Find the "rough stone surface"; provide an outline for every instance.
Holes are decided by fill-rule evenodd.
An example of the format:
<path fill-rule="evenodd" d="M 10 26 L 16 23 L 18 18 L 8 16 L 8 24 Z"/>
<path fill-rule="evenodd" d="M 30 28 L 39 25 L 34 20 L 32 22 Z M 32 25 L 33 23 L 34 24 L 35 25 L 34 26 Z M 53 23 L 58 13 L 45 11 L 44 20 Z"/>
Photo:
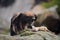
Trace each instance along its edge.
<path fill-rule="evenodd" d="M 39 32 L 35 32 L 35 34 L 27 36 L 18 36 L 20 35 L 14 36 L 6 35 L 0 34 L 0 40 L 60 40 L 59 36 L 57 35 L 55 35 L 49 32 L 37 31 Z"/>

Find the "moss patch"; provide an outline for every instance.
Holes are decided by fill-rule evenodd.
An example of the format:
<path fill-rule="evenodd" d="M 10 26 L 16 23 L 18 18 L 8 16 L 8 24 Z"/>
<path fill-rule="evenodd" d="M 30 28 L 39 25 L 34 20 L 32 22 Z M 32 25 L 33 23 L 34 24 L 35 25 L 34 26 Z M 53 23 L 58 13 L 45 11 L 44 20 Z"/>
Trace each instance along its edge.
<path fill-rule="evenodd" d="M 9 29 L 1 29 L 0 32 L 0 34 L 8 34 L 9 33 Z"/>
<path fill-rule="evenodd" d="M 35 33 L 31 31 L 28 29 L 27 30 L 23 30 L 20 34 L 20 36 L 27 36 L 35 34 Z"/>

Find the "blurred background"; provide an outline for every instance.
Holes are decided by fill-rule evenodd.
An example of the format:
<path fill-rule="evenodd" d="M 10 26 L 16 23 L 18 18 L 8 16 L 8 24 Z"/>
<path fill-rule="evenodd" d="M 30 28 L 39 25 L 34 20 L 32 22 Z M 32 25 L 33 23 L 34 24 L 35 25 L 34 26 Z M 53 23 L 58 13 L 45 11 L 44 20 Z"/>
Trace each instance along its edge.
<path fill-rule="evenodd" d="M 39 26 L 48 15 L 52 15 L 53 17 L 58 18 L 60 17 L 60 0 L 0 0 L 0 28 L 4 28 L 9 29 L 10 25 L 11 17 L 12 17 L 14 13 L 19 12 L 31 11 L 37 15 L 38 15 L 38 21 L 37 19 L 38 24 L 37 22 L 36 27 L 39 23 Z"/>

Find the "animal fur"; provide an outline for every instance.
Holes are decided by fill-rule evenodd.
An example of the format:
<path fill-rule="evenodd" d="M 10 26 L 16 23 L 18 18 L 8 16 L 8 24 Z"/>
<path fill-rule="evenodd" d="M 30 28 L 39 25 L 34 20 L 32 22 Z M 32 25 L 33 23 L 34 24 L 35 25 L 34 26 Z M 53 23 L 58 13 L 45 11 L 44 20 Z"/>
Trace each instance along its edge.
<path fill-rule="evenodd" d="M 44 20 L 42 24 L 46 26 L 49 31 L 50 29 L 50 31 L 55 33 L 56 34 L 60 34 L 60 19 L 57 19 L 51 16 L 48 17 Z"/>
<path fill-rule="evenodd" d="M 10 31 L 10 35 L 13 36 L 18 34 L 23 30 L 28 27 L 29 28 L 31 28 L 32 25 L 31 25 L 33 21 L 35 21 L 37 17 L 36 16 L 36 15 L 31 12 L 27 12 L 23 13 L 17 13 L 11 18 L 11 22 Z M 26 26 L 27 26 L 27 27 L 26 28 Z"/>

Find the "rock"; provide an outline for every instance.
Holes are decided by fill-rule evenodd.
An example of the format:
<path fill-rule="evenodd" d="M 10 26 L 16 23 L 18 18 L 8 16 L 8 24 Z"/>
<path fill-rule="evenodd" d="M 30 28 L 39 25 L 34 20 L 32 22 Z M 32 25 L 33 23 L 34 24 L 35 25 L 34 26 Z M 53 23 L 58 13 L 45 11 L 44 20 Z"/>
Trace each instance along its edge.
<path fill-rule="evenodd" d="M 0 40 L 60 40 L 59 36 L 57 35 L 55 35 L 49 32 L 37 31 L 39 32 L 33 32 L 36 34 L 31 35 L 23 36 L 25 35 L 21 36 L 12 36 L 8 35 L 0 34 Z"/>

